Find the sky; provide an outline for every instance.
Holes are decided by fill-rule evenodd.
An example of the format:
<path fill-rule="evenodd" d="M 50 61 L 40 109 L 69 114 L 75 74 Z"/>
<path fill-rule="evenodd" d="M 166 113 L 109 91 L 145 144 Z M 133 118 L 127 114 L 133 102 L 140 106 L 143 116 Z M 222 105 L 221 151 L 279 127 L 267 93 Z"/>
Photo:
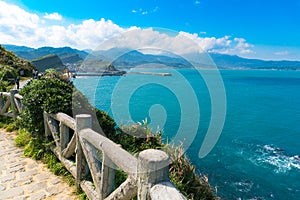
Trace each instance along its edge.
<path fill-rule="evenodd" d="M 172 30 L 193 40 L 204 50 L 208 52 L 222 53 L 242 56 L 248 58 L 256 58 L 270 60 L 300 60 L 300 0 L 212 0 L 123 0 L 119 1 L 113 0 L 87 0 L 83 1 L 73 0 L 0 0 L 0 44 L 7 44 L 22 45 L 32 47 L 50 46 L 57 47 L 68 46 L 79 49 L 94 49 L 102 42 L 118 34 L 133 30 L 139 30 L 143 33 L 147 32 L 145 45 L 159 37 L 154 31 L 158 28 L 162 28 Z"/>

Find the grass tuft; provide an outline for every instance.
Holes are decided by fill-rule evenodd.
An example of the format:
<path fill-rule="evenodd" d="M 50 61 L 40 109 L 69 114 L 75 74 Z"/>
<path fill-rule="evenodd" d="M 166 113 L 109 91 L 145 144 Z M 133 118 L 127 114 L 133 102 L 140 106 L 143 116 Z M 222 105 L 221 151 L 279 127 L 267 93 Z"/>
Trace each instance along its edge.
<path fill-rule="evenodd" d="M 15 143 L 17 147 L 23 147 L 28 144 L 31 139 L 31 134 L 27 131 L 25 130 L 27 129 L 19 129 L 17 132 L 18 135 L 17 136 L 15 139 Z"/>

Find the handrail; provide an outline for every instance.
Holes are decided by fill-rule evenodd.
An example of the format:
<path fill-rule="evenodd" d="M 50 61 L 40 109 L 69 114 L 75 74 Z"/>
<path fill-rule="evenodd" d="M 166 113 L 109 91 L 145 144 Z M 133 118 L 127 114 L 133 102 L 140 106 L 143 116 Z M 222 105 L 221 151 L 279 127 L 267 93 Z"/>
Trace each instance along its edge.
<path fill-rule="evenodd" d="M 88 141 L 90 143 L 96 148 L 105 152 L 106 156 L 110 158 L 113 162 L 115 164 L 122 169 L 125 173 L 136 175 L 137 171 L 137 159 L 132 155 L 123 149 L 118 145 L 107 138 L 94 131 L 91 129 L 85 129 L 81 131 L 80 130 L 79 136 L 84 139 Z"/>
<path fill-rule="evenodd" d="M 56 120 L 61 122 L 73 130 L 75 130 L 76 126 L 76 124 L 75 119 L 64 113 L 58 112 L 60 113 L 54 114 L 49 114 L 49 116 L 50 116 Z"/>
<path fill-rule="evenodd" d="M 53 114 L 44 114 L 46 136 L 52 136 L 55 140 L 56 145 L 51 148 L 66 167 L 76 179 L 76 185 L 78 189 L 83 189 L 89 199 L 103 199 L 107 200 L 114 199 L 120 199 L 129 200 L 136 196 L 139 200 L 154 199 L 160 199 L 157 197 L 162 196 L 166 199 L 171 199 L 182 200 L 186 199 L 176 188 L 174 185 L 169 182 L 168 173 L 169 157 L 164 152 L 157 150 L 151 149 L 143 151 L 139 154 L 137 158 L 126 151 L 120 146 L 99 133 L 91 129 L 92 120 L 90 115 L 77 115 L 75 120 L 63 113 Z M 128 174 L 128 178 L 118 188 L 114 189 L 115 171 L 117 168 Z M 92 176 L 93 184 L 84 178 L 87 173 L 87 168 Z M 66 127 L 75 131 L 72 137 L 66 129 Z M 75 162 L 69 159 L 70 155 L 75 155 Z M 67 138 L 68 144 L 61 144 Z M 60 135 L 59 141 L 57 141 L 57 135 Z M 64 156 L 67 150 L 69 156 Z M 75 145 L 77 150 L 75 153 Z"/>
<path fill-rule="evenodd" d="M 3 116 L 11 117 L 15 119 L 15 120 L 20 117 L 18 115 L 21 111 L 22 113 L 23 107 L 21 101 L 23 97 L 22 96 L 18 94 L 18 90 L 12 90 L 8 93 L 9 92 L 0 92 L 0 115 Z"/>
<path fill-rule="evenodd" d="M 10 93 L 6 92 L 0 92 L 0 95 L 7 96 L 5 97 L 10 97 Z"/>

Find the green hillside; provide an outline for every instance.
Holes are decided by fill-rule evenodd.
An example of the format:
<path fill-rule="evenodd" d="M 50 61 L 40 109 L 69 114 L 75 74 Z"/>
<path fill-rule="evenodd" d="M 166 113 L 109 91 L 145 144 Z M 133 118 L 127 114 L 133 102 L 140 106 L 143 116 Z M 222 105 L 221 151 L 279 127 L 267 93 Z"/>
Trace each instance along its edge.
<path fill-rule="evenodd" d="M 9 51 L 7 51 L 4 47 L 0 45 L 0 70 L 1 68 L 0 75 L 0 80 L 3 81 L 5 80 L 14 78 L 18 75 L 26 76 L 30 76 L 32 71 L 33 68 L 34 70 L 34 66 L 29 62 L 25 60 L 20 58 L 13 53 Z M 23 71 L 24 73 L 21 72 Z"/>
<path fill-rule="evenodd" d="M 45 56 L 38 59 L 32 61 L 32 64 L 36 67 L 38 71 L 43 72 L 47 69 L 52 68 L 53 68 L 59 71 L 61 71 L 66 68 L 65 67 L 60 58 L 55 54 L 52 54 Z"/>
<path fill-rule="evenodd" d="M 33 48 L 23 46 L 19 46 L 4 44 L 5 48 L 13 52 L 20 57 L 30 61 L 35 60 L 48 55 L 52 54 L 56 54 L 61 60 L 63 64 L 80 65 L 84 59 L 85 59 L 88 54 L 87 52 L 75 49 L 73 49 L 69 47 L 62 47 L 58 48 L 50 47 L 43 47 L 35 49 Z"/>

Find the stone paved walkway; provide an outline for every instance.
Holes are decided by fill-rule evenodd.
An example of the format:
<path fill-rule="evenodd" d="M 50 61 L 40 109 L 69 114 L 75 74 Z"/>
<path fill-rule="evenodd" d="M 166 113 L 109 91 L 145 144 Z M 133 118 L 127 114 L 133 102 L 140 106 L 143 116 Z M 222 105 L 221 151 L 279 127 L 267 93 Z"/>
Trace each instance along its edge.
<path fill-rule="evenodd" d="M 56 176 L 49 171 L 46 166 L 42 163 L 23 156 L 23 150 L 19 148 L 14 145 L 14 137 L 15 137 L 13 133 L 7 133 L 0 130 L 0 200 L 27 200 L 54 199 L 63 200 L 76 199 L 76 195 L 74 195 L 75 187 L 69 187 L 60 177 Z"/>

